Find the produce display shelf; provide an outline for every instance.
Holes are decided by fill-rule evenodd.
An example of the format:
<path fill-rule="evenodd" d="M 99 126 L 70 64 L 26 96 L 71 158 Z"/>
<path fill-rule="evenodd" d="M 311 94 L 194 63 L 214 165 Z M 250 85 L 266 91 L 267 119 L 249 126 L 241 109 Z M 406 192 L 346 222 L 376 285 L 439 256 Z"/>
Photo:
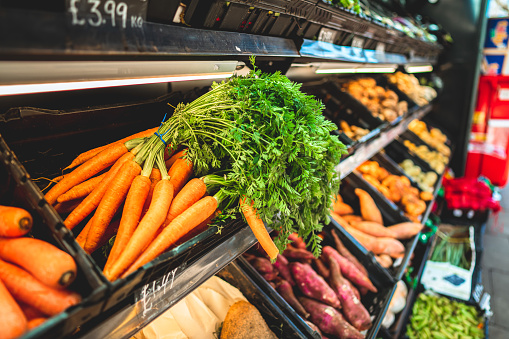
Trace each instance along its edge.
<path fill-rule="evenodd" d="M 257 242 L 249 226 L 245 225 L 238 232 L 210 250 L 187 267 L 176 268 L 161 278 L 157 278 L 145 285 L 140 287 L 135 293 L 135 302 L 118 311 L 103 313 L 89 331 L 81 331 L 76 338 L 129 338 L 176 303 L 182 299 L 209 278 L 217 273 L 242 253 Z"/>
<path fill-rule="evenodd" d="M 361 164 L 365 161 L 369 159 L 394 140 L 398 136 L 406 131 L 410 122 L 415 119 L 420 119 L 432 110 L 432 104 L 428 104 L 419 108 L 402 120 L 399 124 L 380 133 L 378 138 L 373 139 L 368 143 L 357 148 L 354 154 L 351 155 L 340 162 L 336 167 L 336 171 L 339 171 L 342 179 L 344 178 L 352 172 Z"/>

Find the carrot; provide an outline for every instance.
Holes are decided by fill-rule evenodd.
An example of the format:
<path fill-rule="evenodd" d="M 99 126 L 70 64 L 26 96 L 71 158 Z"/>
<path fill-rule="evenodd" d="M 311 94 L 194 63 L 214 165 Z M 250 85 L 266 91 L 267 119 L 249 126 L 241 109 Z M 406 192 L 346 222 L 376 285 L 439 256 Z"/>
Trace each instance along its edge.
<path fill-rule="evenodd" d="M 90 178 L 116 162 L 120 157 L 128 151 L 127 147 L 122 143 L 111 146 L 105 149 L 98 154 L 81 165 L 67 175 L 46 193 L 45 197 L 49 204 L 53 205 L 58 197 L 62 194 L 66 192 L 74 186 Z"/>
<path fill-rule="evenodd" d="M 23 302 L 19 301 L 17 301 L 17 303 L 21 309 L 28 321 L 29 321 L 36 318 L 44 317 L 43 313 L 37 309 Z"/>
<path fill-rule="evenodd" d="M 93 217 L 92 217 L 81 231 L 76 238 L 76 240 L 78 244 L 81 248 L 85 248 L 84 247 L 88 233 L 90 229 L 90 226 L 92 222 Z"/>
<path fill-rule="evenodd" d="M 140 255 L 146 246 L 152 242 L 158 229 L 164 221 L 167 214 L 173 198 L 173 186 L 169 180 L 164 179 L 158 182 L 154 190 L 153 198 L 148 211 L 142 219 L 125 247 L 124 251 L 120 253 L 117 261 L 113 263 L 110 270 L 105 271 L 105 276 L 110 280 L 114 280 L 128 268 Z"/>
<path fill-rule="evenodd" d="M 32 276 L 31 274 L 20 268 L 4 261 L 0 259 L 0 278 L 14 298 L 27 304 L 39 310 L 45 314 L 51 316 L 55 315 L 63 311 L 69 307 L 78 304 L 81 300 L 81 296 L 77 293 L 65 290 L 57 290 L 45 285 Z"/>
<path fill-rule="evenodd" d="M 416 235 L 422 230 L 423 226 L 422 224 L 413 222 L 404 222 L 402 223 L 401 223 L 386 227 L 390 230 L 390 231 L 394 233 L 396 238 L 399 239 L 407 239 L 411 238 Z"/>
<path fill-rule="evenodd" d="M 178 194 L 183 187 L 191 177 L 193 173 L 193 166 L 192 161 L 179 158 L 175 162 L 168 171 L 168 175 L 170 176 L 170 181 L 174 188 L 174 195 Z"/>
<path fill-rule="evenodd" d="M 40 325 L 45 322 L 48 318 L 44 317 L 38 317 L 40 318 L 35 318 L 30 320 L 28 323 L 28 329 L 30 330 Z"/>
<path fill-rule="evenodd" d="M 157 168 L 153 168 L 151 173 L 149 177 L 151 184 L 149 188 L 148 195 L 145 200 L 143 207 L 143 211 L 145 212 L 149 209 L 150 203 L 152 199 L 153 191 L 155 186 L 161 179 L 162 178 L 160 170 Z"/>
<path fill-rule="evenodd" d="M 199 234 L 203 232 L 210 227 L 212 221 L 215 217 L 221 213 L 221 210 L 217 210 L 204 221 L 194 228 L 174 244 L 177 246 L 193 238 Z"/>
<path fill-rule="evenodd" d="M 177 159 L 179 159 L 186 155 L 187 151 L 187 149 L 185 149 L 178 152 L 173 155 L 167 160 L 165 162 L 167 168 L 171 168 Z"/>
<path fill-rule="evenodd" d="M 196 227 L 214 213 L 218 206 L 218 199 L 214 196 L 205 196 L 177 217 L 166 227 L 162 231 L 143 252 L 131 266 L 127 270 L 121 277 L 125 277 L 139 268 L 152 260 L 164 252 L 173 245 L 180 239 Z"/>
<path fill-rule="evenodd" d="M 382 254 L 387 254 L 394 258 L 397 258 L 404 255 L 405 249 L 404 245 L 396 239 L 384 237 L 374 237 L 356 229 L 350 226 L 344 225 L 342 226 L 363 246 L 369 251 L 370 251 L 377 255 Z"/>
<path fill-rule="evenodd" d="M 242 212 L 247 222 L 254 234 L 256 238 L 271 260 L 275 260 L 279 252 L 278 248 L 275 245 L 266 229 L 264 224 L 261 218 L 257 215 L 257 211 L 252 207 L 254 203 L 252 200 L 251 203 L 246 202 L 246 198 L 240 200 L 241 208 Z"/>
<path fill-rule="evenodd" d="M 22 208 L 10 206 L 6 206 L 0 205 L 0 236 L 5 237 L 18 237 L 22 236 L 26 234 L 31 230 L 33 221 L 32 217 L 29 212 Z"/>
<path fill-rule="evenodd" d="M 120 206 L 122 204 L 135 177 L 141 173 L 142 168 L 135 160 L 127 160 L 122 166 L 111 182 L 100 202 L 97 208 L 93 218 L 84 248 L 88 253 L 92 253 L 92 250 L 97 247 L 98 242 L 104 234 L 114 215 Z"/>
<path fill-rule="evenodd" d="M 360 222 L 352 224 L 351 225 L 352 227 L 357 229 L 367 234 L 371 235 L 375 237 L 387 237 L 396 238 L 396 234 L 389 229 L 382 225 L 378 223 L 369 221 L 362 221 L 364 222 Z"/>
<path fill-rule="evenodd" d="M 104 177 L 105 177 L 106 173 L 101 174 L 101 175 L 94 177 L 75 186 L 65 193 L 61 195 L 57 198 L 57 202 L 60 203 L 76 199 L 82 198 L 86 196 L 92 192 L 99 184 Z"/>
<path fill-rule="evenodd" d="M 151 187 L 151 182 L 149 178 L 140 174 L 133 181 L 126 198 L 119 227 L 114 244 L 111 250 L 104 268 L 103 272 L 108 271 L 113 263 L 117 260 L 118 256 L 124 251 L 125 247 L 138 225 L 141 215 L 144 203 Z"/>
<path fill-rule="evenodd" d="M 117 233 L 119 226 L 120 222 L 120 218 L 116 218 L 108 225 L 107 226 L 105 232 L 101 237 L 95 246 L 87 250 L 84 249 L 87 254 L 91 254 L 92 253 L 103 246 L 108 243 L 111 238 L 112 237 Z"/>
<path fill-rule="evenodd" d="M 66 169 L 72 168 L 82 164 L 83 163 L 92 158 L 103 150 L 115 144 L 121 143 L 125 143 L 125 142 L 133 139 L 151 136 L 153 134 L 158 130 L 158 127 L 152 128 L 132 135 L 109 144 L 92 149 L 80 154 L 79 156 L 72 161 L 70 165 L 65 168 Z"/>
<path fill-rule="evenodd" d="M 206 186 L 202 179 L 194 178 L 188 182 L 176 196 L 171 205 L 165 220 L 163 226 L 167 226 L 170 222 L 187 209 L 203 197 L 206 192 Z"/>
<path fill-rule="evenodd" d="M 128 152 L 118 159 L 114 165 L 110 169 L 99 185 L 83 200 L 81 204 L 76 207 L 76 209 L 71 212 L 64 221 L 65 226 L 71 230 L 82 221 L 98 206 L 106 191 L 124 163 L 130 160 L 134 159 L 134 153 Z"/>
<path fill-rule="evenodd" d="M 382 216 L 373 199 L 367 192 L 361 189 L 357 188 L 355 190 L 355 194 L 358 196 L 360 204 L 361 214 L 364 220 L 369 221 L 373 221 L 383 225 L 383 220 Z"/>
<path fill-rule="evenodd" d="M 77 268 L 73 258 L 68 254 L 49 243 L 38 239 L 24 237 L 11 239 L 0 238 L 0 258 L 11 263 L 18 265 L 30 273 L 41 282 L 51 287 L 58 289 L 64 288 L 74 281 L 77 273 Z"/>
<path fill-rule="evenodd" d="M 54 208 L 59 214 L 64 215 L 62 214 L 67 214 L 73 211 L 83 200 L 81 197 L 80 199 L 76 199 L 68 201 L 66 201 L 62 203 L 58 203 L 54 205 Z"/>
<path fill-rule="evenodd" d="M 20 307 L 15 300 L 2 281 L 0 279 L 0 308 L 3 312 L 0 312 L 0 325 L 2 338 L 16 338 L 20 336 L 28 330 L 28 322 Z"/>

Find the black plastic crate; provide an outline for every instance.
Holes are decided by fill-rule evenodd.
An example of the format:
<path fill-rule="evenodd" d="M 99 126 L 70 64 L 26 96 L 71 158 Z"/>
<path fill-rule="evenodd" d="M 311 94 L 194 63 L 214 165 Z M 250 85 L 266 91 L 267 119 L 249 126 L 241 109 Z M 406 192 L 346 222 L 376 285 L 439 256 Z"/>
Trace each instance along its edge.
<path fill-rule="evenodd" d="M 30 233 L 34 238 L 43 240 L 56 246 L 71 255 L 75 260 L 78 270 L 77 279 L 67 288 L 79 293 L 82 297 L 82 302 L 69 308 L 63 312 L 50 318 L 39 326 L 23 335 L 22 338 L 48 338 L 65 337 L 77 331 L 79 327 L 100 314 L 107 297 L 107 288 L 102 277 L 90 259 L 75 242 L 71 232 L 65 227 L 54 210 L 46 202 L 38 187 L 31 181 L 29 175 L 18 160 L 16 156 L 5 143 L 4 139 L 0 135 L 0 189 L 2 193 L 0 203 L 4 205 L 21 207 L 29 211 L 33 218 L 33 227 Z"/>
<path fill-rule="evenodd" d="M 410 152 L 399 140 L 395 140 L 384 148 L 386 154 L 393 160 L 398 164 L 402 162 L 403 160 L 408 159 L 412 160 L 413 163 L 421 168 L 422 171 L 427 172 L 431 171 L 436 173 L 429 165 L 428 163 L 417 156 L 412 152 Z"/>
<path fill-rule="evenodd" d="M 340 194 L 344 202 L 352 207 L 355 215 L 360 215 L 360 209 L 359 200 L 354 191 L 356 187 L 362 189 L 371 195 L 382 215 L 385 226 L 393 225 L 399 223 L 410 221 L 395 204 L 391 204 L 385 197 L 364 180 L 354 175 L 350 175 L 342 180 Z M 383 268 L 377 262 L 376 265 L 380 266 L 380 270 L 388 272 L 385 274 L 392 276 L 395 281 L 400 280 L 403 275 L 415 247 L 418 240 L 418 235 L 406 240 L 400 240 L 405 247 L 405 253 L 403 258 L 395 260 L 393 266 L 388 269 Z M 352 236 L 338 223 L 332 219 L 333 224 L 354 243 L 365 250 L 363 246 Z"/>
<path fill-rule="evenodd" d="M 378 293 L 369 292 L 365 295 L 361 297 L 361 301 L 372 317 L 372 327 L 367 331 L 366 338 L 376 338 L 379 329 L 395 290 L 395 280 L 382 268 L 378 264 L 372 254 L 367 252 L 351 241 L 351 239 L 341 232 L 338 232 L 333 222 L 325 226 L 322 233 L 324 236 L 322 245 L 335 247 L 333 239 L 330 230 L 334 230 L 345 246 L 360 262 L 367 270 L 370 279 L 377 289 Z M 243 258 L 238 258 L 237 262 L 255 282 L 259 286 L 265 290 L 270 290 L 270 297 L 294 322 L 299 324 L 299 327 L 307 330 L 308 334 L 306 337 L 313 337 L 314 333 L 301 316 L 296 313 L 293 309 L 263 277 L 251 266 L 247 260 Z"/>
<path fill-rule="evenodd" d="M 286 338 L 291 339 L 304 338 L 320 338 L 319 334 L 311 330 L 307 325 L 303 326 L 301 322 L 295 322 L 296 315 L 282 307 L 276 291 L 269 284 L 258 284 L 257 277 L 253 277 L 252 273 L 247 265 L 250 265 L 244 260 L 238 259 L 231 263 L 218 273 L 217 275 L 240 290 L 249 302 L 256 306 L 264 318 L 271 330 L 275 333 L 278 338 Z"/>

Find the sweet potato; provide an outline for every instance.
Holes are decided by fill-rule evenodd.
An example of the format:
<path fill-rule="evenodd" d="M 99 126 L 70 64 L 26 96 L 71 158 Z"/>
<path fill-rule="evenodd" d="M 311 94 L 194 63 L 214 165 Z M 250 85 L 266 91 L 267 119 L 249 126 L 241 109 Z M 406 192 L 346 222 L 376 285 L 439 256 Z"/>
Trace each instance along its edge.
<path fill-rule="evenodd" d="M 294 262 L 289 264 L 290 269 L 299 289 L 304 295 L 316 299 L 338 309 L 340 306 L 340 302 L 333 290 L 329 286 L 324 279 L 313 270 L 310 265 L 297 262 Z"/>
<path fill-rule="evenodd" d="M 394 258 L 397 258 L 404 255 L 405 249 L 402 243 L 397 240 L 393 238 L 381 237 L 374 237 L 358 230 L 350 226 L 344 226 L 345 230 L 346 230 L 362 245 L 369 251 L 373 252 L 375 254 L 387 254 Z"/>
<path fill-rule="evenodd" d="M 323 339 L 323 336 L 320 330 L 316 325 L 311 322 L 307 320 L 306 319 L 305 323 L 308 324 L 309 327 L 314 331 L 320 334 L 320 335 Z"/>
<path fill-rule="evenodd" d="M 288 239 L 292 240 L 292 241 L 291 245 L 297 248 L 304 249 L 304 251 L 307 247 L 305 243 L 302 238 L 301 238 L 295 233 L 293 233 L 289 235 Z"/>
<path fill-rule="evenodd" d="M 360 222 L 353 224 L 351 224 L 352 227 L 372 236 L 377 237 L 387 237 L 396 238 L 396 234 L 384 226 L 376 222 L 368 221 L 362 221 L 364 222 Z"/>
<path fill-rule="evenodd" d="M 269 282 L 275 280 L 278 276 L 278 272 L 274 271 L 273 272 L 267 273 L 265 273 L 261 274 L 264 279 Z"/>
<path fill-rule="evenodd" d="M 279 275 L 288 282 L 291 286 L 295 286 L 295 281 L 294 281 L 292 276 L 288 265 L 289 263 L 287 259 L 283 255 L 279 254 L 276 259 L 275 263 L 272 265 L 279 271 Z"/>
<path fill-rule="evenodd" d="M 312 253 L 304 249 L 297 248 L 291 247 L 293 246 L 289 246 L 283 251 L 283 255 L 288 259 L 297 260 L 310 260 L 314 259 L 314 257 Z"/>
<path fill-rule="evenodd" d="M 320 259 L 315 259 L 314 258 L 313 263 L 316 269 L 316 272 L 321 276 L 326 279 L 328 278 L 330 274 L 329 270 L 321 259 L 319 258 Z"/>
<path fill-rule="evenodd" d="M 251 260 L 250 259 L 250 263 L 259 273 L 264 274 L 272 273 L 274 269 L 271 263 L 268 259 L 259 257 L 257 257 Z"/>
<path fill-rule="evenodd" d="M 360 300 L 361 298 L 361 293 L 359 291 L 349 280 L 345 279 L 344 278 L 345 283 L 349 285 L 350 287 L 350 288 L 357 298 L 358 299 Z M 367 294 L 368 290 L 364 287 L 362 288 L 364 292 L 363 295 Z"/>
<path fill-rule="evenodd" d="M 394 233 L 396 238 L 399 239 L 407 239 L 411 238 L 416 235 L 422 230 L 423 226 L 422 224 L 413 222 L 404 222 L 402 223 L 401 223 L 386 227 L 390 230 L 390 231 Z"/>
<path fill-rule="evenodd" d="M 332 307 L 305 297 L 299 297 L 298 299 L 310 315 L 310 320 L 316 325 L 317 325 L 322 332 L 336 336 L 342 339 L 360 339 L 365 337 L 361 333 L 347 322 L 342 315 L 342 314 Z"/>
<path fill-rule="evenodd" d="M 342 256 L 333 248 L 329 246 L 325 246 L 322 251 L 326 258 L 329 260 L 330 257 L 333 256 L 339 264 L 342 274 L 353 283 L 358 286 L 366 287 L 369 290 L 376 293 L 377 291 L 376 287 L 372 283 L 369 278 L 356 268 L 352 263 Z"/>
<path fill-rule="evenodd" d="M 350 324 L 360 331 L 366 330 L 370 328 L 372 324 L 371 322 L 369 313 L 345 281 L 346 281 L 341 274 L 339 264 L 333 256 L 329 256 L 329 262 L 331 274 L 329 279 L 330 285 L 336 293 L 343 306 L 343 314 Z"/>
<path fill-rule="evenodd" d="M 356 187 L 355 192 L 359 199 L 361 214 L 365 221 L 373 221 L 383 225 L 383 219 L 381 213 L 375 203 L 372 197 L 365 191 Z"/>
<path fill-rule="evenodd" d="M 366 269 L 357 259 L 344 245 L 338 236 L 335 230 L 333 229 L 332 228 L 331 234 L 334 240 L 336 246 L 336 250 L 344 257 L 354 264 L 365 276 L 368 276 L 368 273 Z"/>
<path fill-rule="evenodd" d="M 382 267 L 387 268 L 391 267 L 393 263 L 393 261 L 391 257 L 389 255 L 385 254 L 381 254 L 379 255 L 375 255 L 375 257 L 378 262 Z"/>
<path fill-rule="evenodd" d="M 351 215 L 345 215 L 341 216 L 347 223 L 351 224 L 355 222 L 359 222 L 363 221 L 362 217 L 357 215 L 349 214 Z"/>
<path fill-rule="evenodd" d="M 333 202 L 332 210 L 340 215 L 344 215 L 353 214 L 354 212 L 351 206 L 343 202 L 337 201 L 334 204 Z"/>
<path fill-rule="evenodd" d="M 294 294 L 292 286 L 290 285 L 288 281 L 281 279 L 276 285 L 276 289 L 286 302 L 293 307 L 295 311 L 305 319 L 309 318 L 310 315 L 304 308 L 300 303 Z"/>

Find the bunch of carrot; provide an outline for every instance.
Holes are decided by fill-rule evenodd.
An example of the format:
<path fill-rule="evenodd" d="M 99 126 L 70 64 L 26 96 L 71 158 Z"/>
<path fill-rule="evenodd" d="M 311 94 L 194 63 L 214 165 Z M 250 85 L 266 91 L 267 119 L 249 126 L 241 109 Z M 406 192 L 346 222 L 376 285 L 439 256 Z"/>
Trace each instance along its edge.
<path fill-rule="evenodd" d="M 148 143 L 151 148 L 165 145 L 156 137 L 155 142 L 151 143 L 155 129 L 150 129 L 113 143 L 81 154 L 67 168 L 76 167 L 73 171 L 63 176 L 61 180 L 46 193 L 45 197 L 59 212 L 64 213 L 64 204 L 73 207 L 63 223 L 71 230 L 89 217 L 88 221 L 75 240 L 88 254 L 92 253 L 108 242 L 112 236 L 117 235 L 103 271 L 106 277 L 111 280 L 126 276 L 166 251 L 187 235 L 195 235 L 203 230 L 211 221 L 224 197 L 220 191 L 213 196 L 207 195 L 206 178 L 194 178 L 193 163 L 186 158 L 187 148 L 173 154 L 176 149 L 165 147 L 164 153 L 150 152 L 150 148 L 142 148 Z M 270 244 L 274 245 L 263 224 L 250 205 L 242 203 L 243 210 L 251 225 L 258 222 L 257 234 L 266 235 Z M 274 246 L 270 255 L 275 256 L 277 251 Z M 144 152 L 149 154 L 144 158 L 139 156 Z"/>
<path fill-rule="evenodd" d="M 375 202 L 368 192 L 356 187 L 355 193 L 359 199 L 360 209 L 360 215 L 355 215 L 352 207 L 344 202 L 339 194 L 337 200 L 333 205 L 331 212 L 331 216 L 362 245 L 369 251 L 373 252 L 381 265 L 387 268 L 392 266 L 393 262 L 392 258 L 398 258 L 404 256 L 405 248 L 400 240 L 410 239 L 419 233 L 423 227 L 423 224 L 412 222 L 404 222 L 394 225 L 388 226 L 384 226 L 384 221 L 382 215 Z"/>
<path fill-rule="evenodd" d="M 46 319 L 63 311 L 69 307 L 77 304 L 82 300 L 80 295 L 65 288 L 75 280 L 77 272 L 76 264 L 71 256 L 52 245 L 44 241 L 24 236 L 30 231 L 33 223 L 31 215 L 25 210 L 21 208 L 8 206 L 0 206 L 0 309 L 0 326 L 2 338 L 15 338 L 22 335 L 27 331 L 43 323 Z"/>

